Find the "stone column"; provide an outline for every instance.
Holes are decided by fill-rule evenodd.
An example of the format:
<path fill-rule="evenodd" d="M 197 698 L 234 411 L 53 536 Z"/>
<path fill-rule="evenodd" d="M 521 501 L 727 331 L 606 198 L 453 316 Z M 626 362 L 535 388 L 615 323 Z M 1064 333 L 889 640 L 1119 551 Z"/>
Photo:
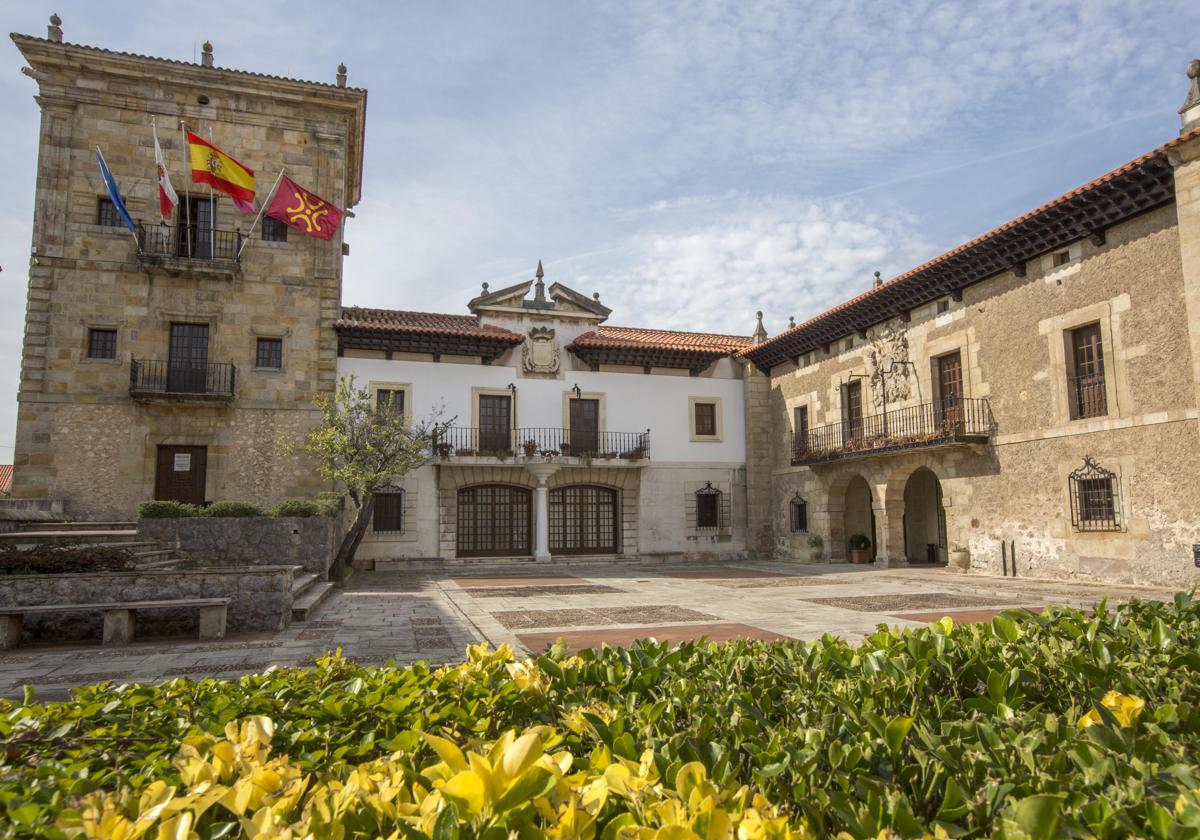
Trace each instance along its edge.
<path fill-rule="evenodd" d="M 536 481 L 534 496 L 535 507 L 534 514 L 534 557 L 536 561 L 548 562 L 552 560 L 549 547 L 548 479 L 559 469 L 561 465 L 543 462 L 534 462 L 524 465 Z"/>

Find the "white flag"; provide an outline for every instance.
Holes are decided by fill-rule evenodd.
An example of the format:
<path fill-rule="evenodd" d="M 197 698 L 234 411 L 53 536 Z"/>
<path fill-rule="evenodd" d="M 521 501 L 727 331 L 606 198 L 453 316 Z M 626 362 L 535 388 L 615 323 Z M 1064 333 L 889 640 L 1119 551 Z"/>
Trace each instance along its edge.
<path fill-rule="evenodd" d="M 178 202 L 178 197 L 172 185 L 166 168 L 162 151 L 157 136 L 156 125 L 152 124 L 156 164 L 157 178 L 159 190 L 159 200 L 160 210 L 164 221 L 170 221 L 174 207 Z"/>

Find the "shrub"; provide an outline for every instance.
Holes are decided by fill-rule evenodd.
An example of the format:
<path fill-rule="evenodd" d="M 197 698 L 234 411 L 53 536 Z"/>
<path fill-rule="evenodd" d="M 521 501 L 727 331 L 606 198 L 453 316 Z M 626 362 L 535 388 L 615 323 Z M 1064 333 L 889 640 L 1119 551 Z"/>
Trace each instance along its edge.
<path fill-rule="evenodd" d="M 318 502 L 301 499 L 290 499 L 279 502 L 268 511 L 268 515 L 275 517 L 299 517 L 304 518 L 324 515 L 322 506 Z"/>
<path fill-rule="evenodd" d="M 175 501 L 148 501 L 142 503 L 138 509 L 138 517 L 146 519 L 175 518 L 193 517 L 201 515 L 200 508 L 194 505 Z"/>
<path fill-rule="evenodd" d="M 807 546 L 814 551 L 820 551 L 824 547 L 823 539 L 819 534 L 813 533 L 807 539 Z"/>
<path fill-rule="evenodd" d="M 0 575 L 47 574 L 127 570 L 135 567 L 135 557 L 128 550 L 105 546 L 70 546 L 41 545 L 28 549 L 20 549 L 10 546 L 0 548 Z"/>
<path fill-rule="evenodd" d="M 858 533 L 851 536 L 848 541 L 849 548 L 853 550 L 862 550 L 869 549 L 871 545 L 871 539 L 864 534 Z"/>
<path fill-rule="evenodd" d="M 177 680 L 154 686 L 85 685 L 66 703 L 0 700 L 0 834 L 105 836 L 182 837 L 284 836 L 376 836 L 456 838 L 535 838 L 775 840 L 844 837 L 1196 837 L 1200 817 L 1200 603 L 1181 593 L 1172 604 L 1136 602 L 1088 614 L 1063 608 L 1005 612 L 988 623 L 957 627 L 947 618 L 915 631 L 884 627 L 860 640 L 659 644 L 651 640 L 567 656 L 561 643 L 534 660 L 517 661 L 508 649 L 473 648 L 459 665 L 362 668 L 334 655 L 310 669 L 276 669 L 233 682 Z M 208 806 L 190 827 L 173 819 Z M 123 827 L 141 815 L 148 821 L 131 834 Z"/>
<path fill-rule="evenodd" d="M 344 509 L 345 503 L 345 498 L 342 493 L 330 491 L 322 491 L 314 497 L 321 510 L 321 515 L 325 516 L 334 517 L 339 516 Z"/>
<path fill-rule="evenodd" d="M 252 503 L 239 501 L 219 501 L 212 504 L 203 509 L 202 516 L 221 518 L 226 517 L 257 517 L 267 515 L 260 507 Z"/>

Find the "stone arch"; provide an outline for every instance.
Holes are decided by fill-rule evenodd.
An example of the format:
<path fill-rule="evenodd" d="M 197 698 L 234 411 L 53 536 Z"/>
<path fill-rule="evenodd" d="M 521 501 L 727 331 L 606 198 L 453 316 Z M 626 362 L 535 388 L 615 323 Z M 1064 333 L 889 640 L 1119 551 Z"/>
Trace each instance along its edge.
<path fill-rule="evenodd" d="M 864 532 L 872 539 L 872 551 L 878 550 L 878 523 L 873 524 L 876 495 L 873 485 L 864 471 L 850 470 L 835 477 L 830 483 L 826 492 L 828 522 L 830 534 L 829 549 L 831 561 L 845 562 L 849 559 L 848 540 L 852 533 Z"/>
<path fill-rule="evenodd" d="M 922 562 L 927 559 L 927 545 L 932 544 L 938 547 L 938 561 L 946 560 L 946 544 L 945 483 L 948 476 L 944 465 L 935 457 L 927 455 L 919 458 L 908 458 L 892 466 L 887 475 L 884 494 L 884 507 L 887 512 L 890 559 L 895 562 L 910 560 Z"/>

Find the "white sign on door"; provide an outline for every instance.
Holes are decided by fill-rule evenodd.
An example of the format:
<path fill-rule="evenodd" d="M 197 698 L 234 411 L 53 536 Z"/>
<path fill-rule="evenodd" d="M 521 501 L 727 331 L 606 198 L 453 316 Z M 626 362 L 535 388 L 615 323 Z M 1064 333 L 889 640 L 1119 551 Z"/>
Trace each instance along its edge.
<path fill-rule="evenodd" d="M 186 472 L 191 470 L 191 453 L 176 453 L 174 456 L 174 471 L 179 472 Z"/>

